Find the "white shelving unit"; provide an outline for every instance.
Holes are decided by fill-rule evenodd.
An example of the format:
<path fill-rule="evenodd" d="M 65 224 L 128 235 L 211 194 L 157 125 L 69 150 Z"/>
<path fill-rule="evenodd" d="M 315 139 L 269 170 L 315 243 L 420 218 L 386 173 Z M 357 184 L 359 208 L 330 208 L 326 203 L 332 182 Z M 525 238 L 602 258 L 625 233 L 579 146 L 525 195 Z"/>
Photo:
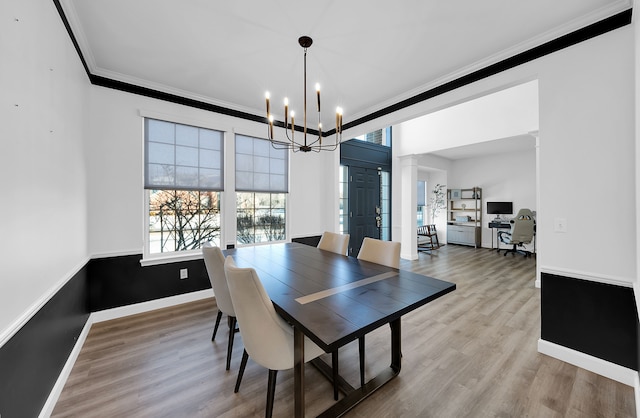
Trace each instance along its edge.
<path fill-rule="evenodd" d="M 473 246 L 477 248 L 481 246 L 482 214 L 482 189 L 478 187 L 458 189 L 448 189 L 447 192 L 447 242 L 449 243 Z"/>

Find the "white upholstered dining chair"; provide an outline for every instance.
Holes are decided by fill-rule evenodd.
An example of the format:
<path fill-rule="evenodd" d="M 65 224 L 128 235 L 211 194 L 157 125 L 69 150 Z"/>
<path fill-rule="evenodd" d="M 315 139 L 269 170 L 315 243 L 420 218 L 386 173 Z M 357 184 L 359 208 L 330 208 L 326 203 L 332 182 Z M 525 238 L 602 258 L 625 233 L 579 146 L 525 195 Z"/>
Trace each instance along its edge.
<path fill-rule="evenodd" d="M 350 234 L 339 234 L 327 231 L 325 231 L 322 235 L 317 247 L 322 250 L 330 251 L 342 255 L 347 255 Z M 339 363 L 338 348 L 332 354 L 332 366 L 334 385 L 334 399 L 337 400 L 339 396 L 338 391 L 338 365 Z M 361 374 L 365 373 L 361 368 Z"/>
<path fill-rule="evenodd" d="M 394 268 L 399 268 L 400 262 L 400 252 L 401 246 L 399 242 L 387 241 L 380 240 L 368 237 L 365 237 L 363 241 L 357 258 L 379 264 Z"/>
<path fill-rule="evenodd" d="M 231 356 L 236 328 L 236 317 L 228 287 L 224 269 L 224 265 L 225 259 L 220 248 L 209 243 L 205 243 L 202 248 L 203 256 L 207 272 L 212 286 L 218 309 L 217 316 L 212 337 L 214 341 L 223 313 L 227 315 L 229 326 L 229 334 L 227 348 L 226 370 L 230 369 Z"/>
<path fill-rule="evenodd" d="M 365 237 L 360 248 L 357 258 L 362 260 L 384 265 L 393 268 L 399 268 L 400 262 L 400 256 L 401 244 L 398 242 L 380 240 L 368 237 Z M 359 339 L 360 373 L 361 385 L 364 385 L 364 370 L 365 348 L 365 338 L 363 334 Z"/>
<path fill-rule="evenodd" d="M 245 348 L 234 392 L 238 392 L 249 355 L 256 362 L 269 370 L 266 411 L 266 417 L 271 417 L 272 413 L 275 390 L 277 371 L 290 369 L 294 367 L 294 332 L 292 327 L 278 315 L 254 268 L 238 268 L 232 257 L 228 255 L 224 266 L 231 296 L 235 310 Z M 304 343 L 305 362 L 312 360 L 325 352 L 305 336 Z"/>
<path fill-rule="evenodd" d="M 343 255 L 347 255 L 347 253 L 350 235 L 348 234 L 339 234 L 327 231 L 325 231 L 322 235 L 317 247 L 322 250 L 330 251 L 335 253 Z"/>

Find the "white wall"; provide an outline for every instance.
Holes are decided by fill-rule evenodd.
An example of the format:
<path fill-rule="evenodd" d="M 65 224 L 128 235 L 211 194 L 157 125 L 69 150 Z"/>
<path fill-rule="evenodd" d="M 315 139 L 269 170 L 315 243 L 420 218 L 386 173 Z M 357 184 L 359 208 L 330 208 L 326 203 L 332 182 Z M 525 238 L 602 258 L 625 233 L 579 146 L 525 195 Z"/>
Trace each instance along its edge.
<path fill-rule="evenodd" d="M 636 153 L 635 163 L 636 197 L 636 234 L 637 254 L 636 259 L 640 261 L 640 119 L 636 116 L 635 121 L 635 125 L 636 145 L 635 149 Z M 640 110 L 640 25 L 638 21 L 637 13 L 633 13 L 633 18 L 635 29 L 635 113 L 637 115 Z M 637 266 L 635 292 L 636 302 L 639 318 L 640 316 L 640 262 Z M 636 407 L 640 417 L 640 387 L 636 387 Z M 635 0 L 634 6 L 639 6 L 640 2 Z M 639 9 L 634 7 L 635 11 Z"/>
<path fill-rule="evenodd" d="M 640 260 L 640 118 L 635 117 L 636 153 L 635 160 L 636 204 L 636 260 Z M 638 22 L 637 12 L 632 17 L 635 28 L 635 109 L 636 116 L 640 108 L 640 26 Z M 636 270 L 636 281 L 634 285 L 634 293 L 636 301 L 636 307 L 640 318 L 640 263 L 637 263 Z M 635 381 L 636 416 L 640 416 L 640 370 Z M 634 0 L 634 10 L 638 10 L 639 1 Z"/>
<path fill-rule="evenodd" d="M 402 134 L 399 141 L 393 141 L 399 155 L 420 154 L 503 138 L 518 136 L 538 129 L 538 84 L 537 79 L 527 82 L 458 104 L 402 123 Z M 393 137 L 399 139 L 397 135 Z"/>
<path fill-rule="evenodd" d="M 539 265 L 544 268 L 583 272 L 594 277 L 632 283 L 636 274 L 636 244 L 634 168 L 634 61 L 633 27 L 627 26 L 541 59 L 539 67 L 540 87 L 540 205 L 538 213 L 538 233 Z M 596 240 L 607 245 L 594 245 L 594 226 L 612 218 L 624 221 L 624 228 L 599 228 Z M 553 231 L 555 218 L 566 218 L 567 233 Z"/>
<path fill-rule="evenodd" d="M 83 145 L 87 115 L 89 81 L 52 2 L 8 0 L 0 2 L 0 50 L 2 54 L 0 69 L 1 112 L 0 135 L 2 147 L 0 154 L 0 184 L 1 194 L 0 217 L 3 221 L 0 252 L 0 347 L 87 261 L 86 189 L 87 185 Z"/>
<path fill-rule="evenodd" d="M 461 102 L 466 97 L 476 97 L 537 78 L 539 86 L 539 148 L 540 204 L 538 208 L 538 262 L 540 267 L 547 270 L 582 274 L 589 278 L 619 283 L 634 283 L 636 275 L 636 188 L 633 181 L 635 177 L 634 65 L 634 26 L 630 25 L 554 53 L 419 104 L 385 118 L 401 121 L 409 115 L 424 114 Z M 625 228 L 609 228 L 599 234 L 598 241 L 608 245 L 593 245 L 593 225 L 613 217 L 628 220 Z M 568 227 L 567 233 L 554 232 L 555 218 L 566 218 Z M 394 145 L 403 140 L 394 130 Z M 422 148 L 415 150 L 404 149 L 406 153 L 423 152 Z M 421 143 L 429 142 L 430 138 L 420 135 Z M 394 202 L 403 198 L 394 191 Z"/>
<path fill-rule="evenodd" d="M 88 140 L 89 179 L 91 186 L 89 193 L 89 252 L 94 256 L 141 253 L 143 248 L 144 226 L 143 163 L 143 119 L 140 115 L 140 111 L 165 119 L 225 131 L 226 164 L 223 204 L 230 216 L 225 216 L 223 231 L 223 243 L 235 244 L 235 214 L 231 213 L 235 207 L 233 164 L 233 143 L 234 133 L 264 137 L 266 132 L 266 125 L 122 92 L 106 88 L 92 86 L 91 91 L 91 134 Z M 328 210 L 327 196 L 333 188 L 328 189 L 327 181 L 338 181 L 329 168 L 333 154 L 292 153 L 290 167 L 290 192 L 288 200 L 289 217 L 288 224 L 290 237 L 314 235 L 331 228 L 333 216 Z"/>

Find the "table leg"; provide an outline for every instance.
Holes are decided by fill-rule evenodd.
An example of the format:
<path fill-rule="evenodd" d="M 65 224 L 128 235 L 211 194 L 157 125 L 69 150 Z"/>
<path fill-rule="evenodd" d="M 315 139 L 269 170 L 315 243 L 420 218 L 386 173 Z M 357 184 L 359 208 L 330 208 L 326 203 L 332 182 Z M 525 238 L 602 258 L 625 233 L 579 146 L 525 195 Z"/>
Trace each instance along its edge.
<path fill-rule="evenodd" d="M 303 418 L 305 413 L 304 384 L 304 335 L 298 327 L 294 327 L 294 392 L 295 390 L 294 399 L 294 412 L 296 418 Z"/>
<path fill-rule="evenodd" d="M 491 235 L 491 250 L 495 249 L 494 248 L 493 239 L 494 233 L 493 228 L 490 227 Z"/>
<path fill-rule="evenodd" d="M 401 369 L 401 360 L 402 356 L 401 349 L 401 323 L 400 318 L 390 322 L 391 332 L 391 368 L 397 375 Z"/>

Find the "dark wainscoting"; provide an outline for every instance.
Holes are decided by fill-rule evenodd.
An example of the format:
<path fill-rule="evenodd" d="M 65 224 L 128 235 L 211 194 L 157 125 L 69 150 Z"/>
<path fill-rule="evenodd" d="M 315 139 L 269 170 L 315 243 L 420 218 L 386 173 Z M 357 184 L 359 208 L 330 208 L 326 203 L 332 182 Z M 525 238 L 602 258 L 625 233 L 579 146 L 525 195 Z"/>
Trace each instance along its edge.
<path fill-rule="evenodd" d="M 316 236 L 300 237 L 291 239 L 292 242 L 301 243 L 306 245 L 318 247 L 317 246 L 321 238 L 321 234 Z"/>
<path fill-rule="evenodd" d="M 90 313 L 87 303 L 87 267 L 85 266 L 76 274 L 4 345 L 0 349 L 0 416 L 5 417 L 38 417 L 80 335 Z"/>
<path fill-rule="evenodd" d="M 39 415 L 80 335 L 91 312 L 112 308 L 203 290 L 211 287 L 203 260 L 196 260 L 142 267 L 140 263 L 141 255 L 134 255 L 95 259 L 91 260 L 52 297 L 0 350 L 0 417 L 35 417 Z M 182 268 L 187 268 L 189 277 L 181 281 L 179 274 Z"/>
<path fill-rule="evenodd" d="M 618 286 L 550 274 L 542 272 L 541 307 L 541 338 L 546 341 L 561 345 L 631 369 L 638 370 L 639 361 L 638 340 L 640 326 L 633 289 L 629 287 Z"/>
<path fill-rule="evenodd" d="M 134 304 L 211 288 L 205 265 L 202 259 L 149 266 L 140 266 L 141 255 L 134 255 L 95 259 L 91 260 L 88 267 L 88 304 L 91 312 Z M 184 268 L 188 269 L 188 278 L 180 280 L 180 270 Z"/>

